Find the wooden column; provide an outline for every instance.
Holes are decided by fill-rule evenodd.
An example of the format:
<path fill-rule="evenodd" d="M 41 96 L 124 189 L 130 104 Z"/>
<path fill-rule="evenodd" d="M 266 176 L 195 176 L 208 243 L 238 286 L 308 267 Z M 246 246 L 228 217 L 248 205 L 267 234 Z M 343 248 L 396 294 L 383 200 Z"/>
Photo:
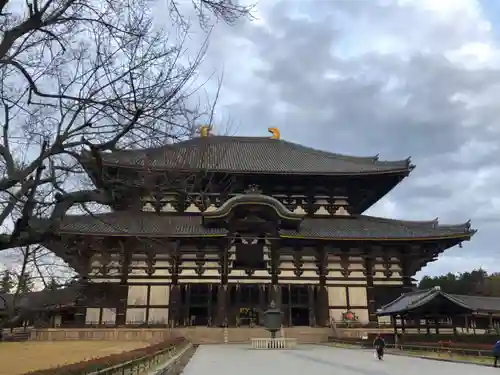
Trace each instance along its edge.
<path fill-rule="evenodd" d="M 315 300 L 315 289 L 314 285 L 308 285 L 308 299 L 309 319 L 309 325 L 313 327 L 316 326 L 316 321 Z"/>
<path fill-rule="evenodd" d="M 82 261 L 84 265 L 82 274 L 81 275 L 81 281 L 82 285 L 78 292 L 78 294 L 75 299 L 75 317 L 74 319 L 76 327 L 85 327 L 86 323 L 86 308 L 88 307 L 89 295 L 88 291 L 89 279 L 88 277 L 91 269 L 91 260 L 94 253 L 93 252 L 90 247 L 83 253 L 81 261 Z"/>
<path fill-rule="evenodd" d="M 364 258 L 364 274 L 366 278 L 367 288 L 366 286 L 367 292 L 367 304 L 369 319 L 370 322 L 377 322 L 378 318 L 376 312 L 375 298 L 374 279 L 374 259 L 371 255 L 367 253 Z"/>
<path fill-rule="evenodd" d="M 264 316 L 263 312 L 267 310 L 268 304 L 268 302 L 266 298 L 266 288 L 269 286 L 266 284 L 260 284 L 258 285 L 259 291 L 259 307 L 260 311 L 259 316 L 259 320 L 257 323 L 258 325 L 263 326 L 264 324 Z"/>
<path fill-rule="evenodd" d="M 228 285 L 224 284 L 219 286 L 217 300 L 217 306 L 216 325 L 224 327 L 227 326 L 228 322 L 227 312 L 228 306 Z"/>
<path fill-rule="evenodd" d="M 171 267 L 170 271 L 172 279 L 172 281 L 169 298 L 169 318 L 171 327 L 176 327 L 181 323 L 180 319 L 181 305 L 181 295 L 180 288 L 178 284 L 178 279 L 180 267 L 180 245 L 178 241 L 177 241 L 170 244 L 171 262 Z"/>
<path fill-rule="evenodd" d="M 126 315 L 128 296 L 128 275 L 131 270 L 130 268 L 131 260 L 131 255 L 129 251 L 125 248 L 125 244 L 121 240 L 119 244 L 122 258 L 121 273 L 122 273 L 120 281 L 121 289 L 120 287 L 121 293 L 119 303 L 116 310 L 116 326 L 121 327 L 126 325 Z"/>
<path fill-rule="evenodd" d="M 398 332 L 397 327 L 397 315 L 391 315 L 390 317 L 391 323 L 393 327 L 394 332 L 395 336 Z"/>
<path fill-rule="evenodd" d="M 328 293 L 326 286 L 326 278 L 328 274 L 328 255 L 324 247 L 319 247 L 317 250 L 317 264 L 319 279 L 319 284 L 317 287 L 316 312 L 316 324 L 320 326 L 330 326 L 329 312 L 329 308 Z"/>
<path fill-rule="evenodd" d="M 401 274 L 403 281 L 403 288 L 405 293 L 410 292 L 413 286 L 412 281 L 412 277 L 410 276 L 411 264 L 411 256 L 410 252 L 413 248 L 403 248 L 399 256 L 400 260 Z"/>
<path fill-rule="evenodd" d="M 169 314 L 170 326 L 176 327 L 183 322 L 180 321 L 181 297 L 180 286 L 176 283 L 171 285 L 170 293 L 169 298 Z"/>
<path fill-rule="evenodd" d="M 219 243 L 219 265 L 220 273 L 221 277 L 220 284 L 218 291 L 217 304 L 217 309 L 216 324 L 223 327 L 228 325 L 229 294 L 228 281 L 229 268 L 228 263 L 228 253 L 230 242 L 226 240 L 224 240 Z"/>
<path fill-rule="evenodd" d="M 277 307 L 281 309 L 281 288 L 280 288 L 278 276 L 280 272 L 280 246 L 278 241 L 272 241 L 270 247 L 271 278 L 270 295 L 270 299 L 275 302 Z"/>

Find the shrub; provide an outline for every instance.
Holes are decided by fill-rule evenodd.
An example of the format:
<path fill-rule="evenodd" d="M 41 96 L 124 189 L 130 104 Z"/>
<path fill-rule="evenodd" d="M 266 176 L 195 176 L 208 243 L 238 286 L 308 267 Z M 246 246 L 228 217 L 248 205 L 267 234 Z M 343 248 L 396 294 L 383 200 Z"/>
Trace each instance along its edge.
<path fill-rule="evenodd" d="M 53 368 L 33 371 L 23 375 L 84 375 L 89 373 L 98 371 L 127 362 L 146 357 L 151 357 L 163 350 L 173 346 L 179 346 L 186 342 L 185 337 L 175 337 L 146 347 L 140 348 L 130 351 L 97 358 Z"/>

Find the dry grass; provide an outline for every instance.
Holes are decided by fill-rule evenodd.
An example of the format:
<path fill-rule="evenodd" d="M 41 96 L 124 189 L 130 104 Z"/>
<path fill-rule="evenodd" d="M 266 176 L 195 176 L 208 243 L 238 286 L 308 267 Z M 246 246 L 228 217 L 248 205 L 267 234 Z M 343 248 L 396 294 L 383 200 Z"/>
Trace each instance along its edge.
<path fill-rule="evenodd" d="M 456 354 L 454 353 L 451 355 L 447 353 L 440 352 L 412 351 L 405 351 L 404 353 L 408 355 L 414 356 L 423 357 L 434 359 L 434 358 L 439 359 L 445 359 L 458 361 L 462 361 L 474 364 L 493 364 L 493 358 L 484 356 L 471 356 Z"/>
<path fill-rule="evenodd" d="M 27 342 L 8 342 L 0 343 L 0 375 L 20 375 L 30 371 L 45 369 L 78 362 L 89 359 L 123 352 L 150 345 L 148 342 L 142 341 L 128 342 L 106 341 L 52 341 L 43 342 L 29 341 Z"/>

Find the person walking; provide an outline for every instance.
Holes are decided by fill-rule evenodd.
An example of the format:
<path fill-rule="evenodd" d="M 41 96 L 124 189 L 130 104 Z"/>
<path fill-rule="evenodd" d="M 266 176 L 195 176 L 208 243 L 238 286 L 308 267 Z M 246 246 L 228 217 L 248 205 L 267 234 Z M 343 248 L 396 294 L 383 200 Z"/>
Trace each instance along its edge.
<path fill-rule="evenodd" d="M 494 344 L 493 350 L 494 362 L 493 367 L 497 367 L 498 361 L 500 357 L 500 340 Z"/>
<path fill-rule="evenodd" d="M 384 354 L 384 350 L 386 345 L 384 340 L 379 333 L 377 335 L 373 343 L 373 347 L 374 347 L 376 351 L 376 355 L 379 360 L 382 360 Z"/>

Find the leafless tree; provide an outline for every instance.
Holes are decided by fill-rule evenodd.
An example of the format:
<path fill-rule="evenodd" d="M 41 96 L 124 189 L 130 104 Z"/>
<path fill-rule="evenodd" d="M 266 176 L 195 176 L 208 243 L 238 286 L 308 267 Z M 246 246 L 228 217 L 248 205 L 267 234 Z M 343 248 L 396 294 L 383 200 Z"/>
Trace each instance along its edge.
<path fill-rule="evenodd" d="M 192 135 L 195 121 L 203 114 L 199 107 L 189 105 L 193 90 L 191 83 L 201 62 L 207 40 L 190 59 L 185 56 L 183 46 L 189 27 L 177 1 L 169 1 L 173 23 L 166 29 L 158 28 L 153 21 L 152 2 L 148 0 L 32 0 L 18 1 L 0 0 L 0 123 L 3 131 L 0 143 L 0 225 L 4 228 L 0 238 L 0 250 L 42 242 L 47 234 L 54 230 L 65 213 L 73 207 L 90 203 L 109 205 L 113 199 L 108 190 L 85 186 L 81 170 L 83 149 L 89 151 L 98 166 L 100 153 L 127 147 L 149 147 L 186 138 Z M 238 6 L 231 0 L 192 0 L 202 26 L 208 27 L 210 18 L 232 23 L 239 17 L 249 15 L 250 8 Z M 42 231 L 31 229 L 30 219 L 41 212 L 50 219 L 50 225 Z"/>

